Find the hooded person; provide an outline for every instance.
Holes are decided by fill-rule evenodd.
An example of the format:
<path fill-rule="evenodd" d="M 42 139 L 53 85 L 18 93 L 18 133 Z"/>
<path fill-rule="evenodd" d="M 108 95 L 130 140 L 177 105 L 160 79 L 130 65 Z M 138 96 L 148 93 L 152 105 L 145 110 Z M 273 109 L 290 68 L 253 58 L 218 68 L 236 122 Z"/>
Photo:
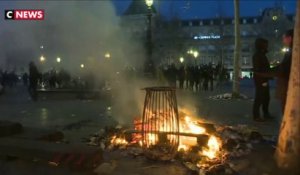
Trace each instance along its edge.
<path fill-rule="evenodd" d="M 266 71 L 258 71 L 257 74 L 264 77 L 275 77 L 277 78 L 276 83 L 276 98 L 281 102 L 282 112 L 283 113 L 285 108 L 288 86 L 289 78 L 291 66 L 292 53 L 293 43 L 293 36 L 294 30 L 292 29 L 285 32 L 282 39 L 283 45 L 285 45 L 287 48 L 283 59 L 279 65 L 273 68 Z"/>
<path fill-rule="evenodd" d="M 254 78 L 253 76 L 255 87 L 255 97 L 253 107 L 253 119 L 256 121 L 264 121 L 264 119 L 272 118 L 271 117 L 268 109 L 269 107 L 270 96 L 269 87 L 269 78 L 268 78 L 255 73 L 258 72 L 265 72 L 269 70 L 270 66 L 266 53 L 268 52 L 268 41 L 265 39 L 261 38 L 257 38 L 255 42 L 255 48 L 256 50 L 252 58 L 253 64 Z M 262 108 L 264 118 L 261 118 L 260 112 L 261 106 Z"/>

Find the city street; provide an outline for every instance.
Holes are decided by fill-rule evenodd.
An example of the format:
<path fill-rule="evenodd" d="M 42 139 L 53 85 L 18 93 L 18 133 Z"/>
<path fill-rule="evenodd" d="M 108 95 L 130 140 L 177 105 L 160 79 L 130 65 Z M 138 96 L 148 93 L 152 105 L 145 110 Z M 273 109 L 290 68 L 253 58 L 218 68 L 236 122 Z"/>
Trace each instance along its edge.
<path fill-rule="evenodd" d="M 66 126 L 78 123 L 83 122 L 83 126 L 74 129 L 92 128 L 99 129 L 111 124 L 114 121 L 113 116 L 109 116 L 109 106 L 113 110 L 110 103 L 104 99 L 88 100 L 82 100 L 76 99 L 76 96 L 65 98 L 60 94 L 51 95 L 51 99 L 43 99 L 43 98 L 36 102 L 31 101 L 25 88 L 20 85 L 18 87 L 8 91 L 0 97 L 0 112 L 1 116 L 0 120 L 6 120 L 19 122 L 28 127 L 51 129 L 56 129 L 60 130 L 65 128 Z M 218 124 L 233 125 L 247 125 L 250 127 L 255 127 L 267 135 L 276 135 L 278 131 L 278 126 L 280 122 L 281 114 L 279 103 L 274 96 L 274 84 L 271 93 L 270 113 L 275 117 L 274 121 L 270 121 L 263 123 L 252 122 L 252 107 L 254 90 L 250 79 L 241 83 L 241 93 L 246 95 L 250 99 L 242 100 L 238 99 L 230 100 L 222 100 L 210 99 L 209 97 L 220 94 L 229 93 L 231 90 L 230 84 L 212 91 L 202 91 L 198 92 L 182 91 L 181 90 L 177 91 L 177 97 L 179 108 L 186 108 L 198 118 L 202 118 Z M 143 91 L 139 92 L 143 95 Z M 140 102 L 142 105 L 143 101 Z"/>
<path fill-rule="evenodd" d="M 102 99 L 90 100 L 80 100 L 70 97 L 67 98 L 60 94 L 57 98 L 53 93 L 50 100 L 43 96 L 38 102 L 32 102 L 23 86 L 19 85 L 18 87 L 8 90 L 0 98 L 1 104 L 0 108 L 1 120 L 6 120 L 20 122 L 26 130 L 32 130 L 35 132 L 44 132 L 50 130 L 63 132 L 65 137 L 64 140 L 68 142 L 67 147 L 71 148 L 78 144 L 83 146 L 82 139 L 88 137 L 90 134 L 95 133 L 107 126 L 116 124 L 114 118 L 110 115 L 109 106 L 113 109 L 108 102 Z M 274 120 L 261 123 L 252 121 L 251 114 L 253 90 L 250 80 L 245 80 L 241 85 L 243 94 L 247 95 L 250 99 L 240 100 L 218 100 L 210 99 L 209 97 L 230 91 L 230 85 L 224 85 L 223 87 L 211 92 L 203 92 L 198 93 L 186 91 L 178 91 L 177 95 L 179 106 L 188 110 L 193 113 L 199 113 L 195 117 L 206 120 L 210 122 L 222 125 L 244 126 L 251 129 L 259 131 L 263 135 L 269 138 L 276 138 L 280 122 L 280 111 L 276 100 L 272 99 L 270 109 L 276 118 Z M 166 166 L 156 165 L 150 162 L 145 164 L 145 160 L 141 159 L 130 159 L 120 156 L 123 154 L 118 152 L 105 153 L 105 161 L 118 160 L 118 165 L 113 174 L 130 174 L 134 172 L 138 174 L 143 170 L 143 167 L 155 170 L 159 174 L 177 172 L 183 174 L 187 173 L 185 169 L 179 165 Z M 33 171 L 40 172 L 46 171 L 49 174 L 85 174 L 88 172 L 78 172 L 65 167 L 56 168 L 40 162 L 33 162 L 21 158 L 14 161 L 7 161 L 1 159 L 0 170 L 8 175 L 17 174 L 29 174 Z M 41 148 L 41 154 L 53 154 L 49 148 L 54 146 L 47 148 Z M 25 134 L 24 138 L 30 142 L 30 137 Z M 271 154 L 268 149 L 262 154 Z M 141 169 L 134 169 L 137 165 Z M 30 135 L 38 135 L 38 133 L 33 133 Z"/>

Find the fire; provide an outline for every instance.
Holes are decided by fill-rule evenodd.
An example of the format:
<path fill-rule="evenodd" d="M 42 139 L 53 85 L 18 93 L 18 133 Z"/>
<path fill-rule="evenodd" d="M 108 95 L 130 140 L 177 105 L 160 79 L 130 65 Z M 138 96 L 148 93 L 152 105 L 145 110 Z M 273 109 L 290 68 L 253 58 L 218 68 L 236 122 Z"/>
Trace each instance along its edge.
<path fill-rule="evenodd" d="M 181 133 L 199 135 L 208 135 L 207 145 L 203 147 L 202 151 L 199 151 L 199 155 L 208 157 L 209 159 L 213 159 L 217 157 L 221 147 L 221 140 L 216 136 L 207 133 L 206 129 L 204 127 L 200 126 L 199 121 L 189 116 L 181 116 L 179 124 L 179 132 Z M 198 146 L 197 137 L 188 136 L 184 136 L 180 135 L 179 140 L 178 151 L 182 150 L 187 151 L 191 149 L 192 146 Z M 147 147 L 157 144 L 159 140 L 159 133 L 149 133 L 145 135 Z M 142 137 L 141 133 L 137 132 L 137 133 L 132 134 L 132 139 L 133 138 L 131 143 L 136 143 L 141 146 L 143 146 Z M 125 139 L 114 136 L 111 141 L 112 144 L 117 145 L 125 145 L 129 143 Z M 148 126 L 142 126 L 142 122 L 140 118 L 136 118 L 134 121 L 134 129 L 137 131 L 141 131 L 143 127 L 147 130 Z M 162 121 L 163 124 L 156 129 L 160 132 L 165 132 L 166 128 L 164 126 Z M 169 141 L 175 138 L 175 135 L 168 133 L 166 137 Z M 159 118 L 155 114 L 151 113 L 153 116 L 153 120 L 158 120 Z M 160 113 L 159 115 L 164 115 Z"/>
<path fill-rule="evenodd" d="M 116 136 L 113 136 L 111 140 L 111 144 L 116 145 L 127 145 L 128 143 L 124 138 L 120 138 Z"/>
<path fill-rule="evenodd" d="M 204 134 L 206 132 L 205 128 L 198 126 L 194 121 L 193 122 L 189 116 L 185 116 L 185 122 L 181 123 L 180 126 L 180 132 L 187 133 L 200 134 Z"/>
<path fill-rule="evenodd" d="M 210 138 L 209 138 L 207 146 L 208 146 L 208 149 L 203 150 L 201 154 L 206 156 L 211 159 L 215 158 L 216 157 L 218 152 L 220 151 L 220 141 L 214 136 L 210 136 Z"/>
<path fill-rule="evenodd" d="M 180 132 L 183 133 L 201 134 L 203 134 L 206 132 L 205 128 L 198 126 L 189 116 L 185 116 L 183 120 L 181 120 L 180 125 Z M 193 137 L 184 136 L 180 136 L 180 138 L 178 150 L 182 150 L 186 151 L 192 146 L 197 145 L 197 138 Z"/>

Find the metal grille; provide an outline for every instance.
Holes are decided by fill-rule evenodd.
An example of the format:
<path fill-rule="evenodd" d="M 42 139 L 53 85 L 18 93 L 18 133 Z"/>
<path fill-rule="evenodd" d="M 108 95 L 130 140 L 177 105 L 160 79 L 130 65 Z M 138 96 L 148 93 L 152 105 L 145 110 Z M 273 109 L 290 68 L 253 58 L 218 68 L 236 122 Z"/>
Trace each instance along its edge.
<path fill-rule="evenodd" d="M 179 120 L 175 88 L 167 87 L 152 87 L 148 88 L 145 88 L 146 92 L 142 122 L 142 141 L 143 147 L 146 153 L 154 157 L 162 155 L 168 155 L 170 159 L 174 157 L 179 144 Z"/>

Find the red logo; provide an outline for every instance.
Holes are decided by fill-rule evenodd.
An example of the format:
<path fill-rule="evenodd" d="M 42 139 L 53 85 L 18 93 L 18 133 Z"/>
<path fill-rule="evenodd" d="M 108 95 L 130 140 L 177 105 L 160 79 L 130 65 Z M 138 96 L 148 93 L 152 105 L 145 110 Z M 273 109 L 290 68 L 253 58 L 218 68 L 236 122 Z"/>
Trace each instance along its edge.
<path fill-rule="evenodd" d="M 14 20 L 43 20 L 44 18 L 44 10 L 36 9 L 31 9 L 27 10 L 23 9 L 19 9 L 17 10 L 5 10 L 5 19 Z"/>

